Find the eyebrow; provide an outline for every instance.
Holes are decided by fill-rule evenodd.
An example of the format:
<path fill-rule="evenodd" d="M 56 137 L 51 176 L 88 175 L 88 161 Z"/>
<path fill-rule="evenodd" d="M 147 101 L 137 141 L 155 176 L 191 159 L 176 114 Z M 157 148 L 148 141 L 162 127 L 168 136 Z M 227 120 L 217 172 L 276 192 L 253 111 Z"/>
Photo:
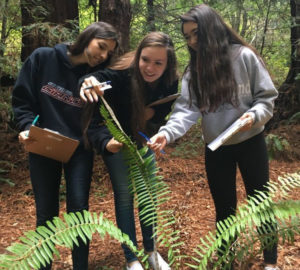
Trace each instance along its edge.
<path fill-rule="evenodd" d="M 198 31 L 198 27 L 193 28 L 189 33 L 184 33 L 182 34 L 186 37 L 191 33 L 196 33 L 194 32 Z"/>
<path fill-rule="evenodd" d="M 98 44 L 100 44 L 106 47 L 107 49 L 108 45 L 104 42 L 102 41 L 98 41 Z"/>
<path fill-rule="evenodd" d="M 155 59 L 151 61 L 159 62 L 162 62 L 166 59 Z M 149 59 L 149 57 L 144 55 L 141 55 L 142 59 L 143 58 Z"/>

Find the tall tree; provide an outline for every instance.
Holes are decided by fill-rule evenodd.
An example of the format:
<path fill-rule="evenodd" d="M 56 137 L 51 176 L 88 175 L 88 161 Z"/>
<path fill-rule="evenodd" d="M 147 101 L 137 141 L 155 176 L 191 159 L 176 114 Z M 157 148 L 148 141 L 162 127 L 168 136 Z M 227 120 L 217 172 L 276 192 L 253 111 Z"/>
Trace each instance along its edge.
<path fill-rule="evenodd" d="M 21 60 L 24 61 L 28 55 L 30 55 L 33 50 L 38 47 L 45 46 L 49 46 L 49 40 L 51 37 L 49 34 L 49 28 L 51 28 L 51 24 L 55 24 L 53 25 L 59 24 L 64 27 L 69 28 L 73 28 L 73 24 L 70 23 L 71 20 L 78 20 L 78 0 L 69 0 L 65 1 L 55 0 L 49 0 L 45 1 L 41 0 L 20 0 L 21 7 L 22 21 L 22 43 Z"/>
<path fill-rule="evenodd" d="M 155 23 L 155 17 L 154 13 L 155 15 L 154 8 L 154 0 L 147 0 L 147 7 L 148 13 L 147 20 L 149 31 L 154 31 L 156 30 Z"/>
<path fill-rule="evenodd" d="M 120 45 L 121 51 L 125 52 L 129 50 L 130 22 L 131 22 L 132 14 L 130 0 L 100 0 L 99 7 L 99 21 L 104 21 L 109 23 L 113 25 L 119 32 L 121 37 Z"/>
<path fill-rule="evenodd" d="M 300 105 L 300 0 L 290 0 L 291 20 L 291 34 L 290 38 L 291 42 L 291 53 L 290 68 L 287 76 L 285 81 L 279 88 L 279 96 L 276 102 L 276 111 L 272 121 L 269 127 L 276 127 L 279 121 L 287 119 L 299 111 Z"/>

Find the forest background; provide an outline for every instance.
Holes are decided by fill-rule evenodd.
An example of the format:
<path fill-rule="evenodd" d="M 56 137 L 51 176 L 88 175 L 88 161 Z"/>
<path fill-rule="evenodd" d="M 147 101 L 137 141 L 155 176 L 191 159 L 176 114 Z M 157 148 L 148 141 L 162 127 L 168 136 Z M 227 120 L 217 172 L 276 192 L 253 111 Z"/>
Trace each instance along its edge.
<path fill-rule="evenodd" d="M 180 0 L 48 0 L 0 0 L 0 148 L 0 237 L 0 253 L 25 230 L 32 229 L 34 225 L 34 203 L 28 173 L 25 152 L 19 147 L 10 102 L 12 86 L 23 62 L 35 48 L 42 46 L 52 46 L 60 42 L 72 42 L 80 31 L 92 22 L 100 20 L 110 22 L 121 32 L 121 47 L 124 52 L 134 49 L 143 36 L 150 31 L 161 31 L 169 34 L 174 41 L 178 63 L 179 72 L 181 76 L 189 58 L 185 42 L 181 33 L 179 16 L 197 4 L 205 3 L 216 9 L 235 30 L 261 54 L 280 93 L 276 103 L 275 115 L 267 127 L 267 141 L 275 178 L 285 172 L 299 171 L 299 153 L 300 88 L 300 0 L 212 0 L 202 1 Z M 165 178 L 178 179 L 186 176 L 186 189 L 189 184 L 195 185 L 191 178 L 197 177 L 205 180 L 202 157 L 197 157 L 201 151 L 201 136 L 192 129 L 182 140 L 167 149 L 173 159 L 162 158 L 158 161 Z M 110 194 L 111 188 L 104 168 L 99 160 L 95 178 L 101 178 L 95 182 L 99 185 L 94 188 L 97 194 L 96 198 L 92 194 L 91 201 L 98 201 L 100 197 L 107 202 L 108 212 L 113 220 L 112 198 L 104 193 Z M 193 228 L 187 241 L 198 242 L 199 235 L 193 235 L 198 230 L 182 221 L 183 237 Z M 179 186 L 175 187 L 169 183 L 176 196 L 193 198 L 192 193 L 187 194 Z M 211 219 L 215 218 L 210 196 L 208 197 L 203 212 L 210 210 Z M 67 269 L 68 260 L 64 255 L 57 269 Z M 190 210 L 194 221 L 201 218 L 197 213 Z M 299 244 L 297 249 L 292 252 L 292 257 L 300 254 Z M 94 258 L 95 269 L 99 269 L 99 259 Z M 198 172 L 188 170 L 183 166 L 194 167 Z M 190 201 L 190 205 L 196 203 L 199 192 L 195 194 L 195 201 Z M 99 246 L 91 251 L 99 254 Z M 208 192 L 206 184 L 200 187 Z M 213 228 L 213 221 L 206 227 Z M 119 268 L 111 261 L 111 267 Z M 122 252 L 118 249 L 115 258 Z M 65 195 L 62 190 L 62 202 Z M 295 196 L 299 199 L 299 192 Z M 193 159 L 184 159 L 188 156 Z M 242 190 L 240 196 L 244 195 Z"/>

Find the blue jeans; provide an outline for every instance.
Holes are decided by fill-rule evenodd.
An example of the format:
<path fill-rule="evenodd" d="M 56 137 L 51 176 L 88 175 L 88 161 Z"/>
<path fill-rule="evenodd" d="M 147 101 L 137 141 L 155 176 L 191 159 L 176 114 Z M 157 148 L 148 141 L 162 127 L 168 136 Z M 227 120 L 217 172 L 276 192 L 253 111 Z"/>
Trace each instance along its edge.
<path fill-rule="evenodd" d="M 37 226 L 46 225 L 47 220 L 51 221 L 54 217 L 59 215 L 59 190 L 63 170 L 66 183 L 66 194 L 67 212 L 75 212 L 84 210 L 88 210 L 89 193 L 93 166 L 93 152 L 85 150 L 80 144 L 68 163 L 63 164 L 63 163 L 35 154 L 29 152 L 29 160 L 30 174 L 36 205 Z M 85 245 L 80 239 L 78 248 L 75 243 L 72 251 L 73 269 L 80 270 L 88 269 L 88 262 L 89 244 Z M 51 269 L 51 265 L 49 265 L 45 268 L 40 269 Z"/>
<path fill-rule="evenodd" d="M 123 233 L 127 234 L 132 242 L 137 246 L 136 233 L 134 214 L 133 199 L 133 194 L 131 194 L 129 187 L 128 168 L 125 162 L 122 151 L 116 154 L 108 155 L 103 154 L 103 159 L 107 167 L 110 177 L 112 185 L 114 191 L 115 211 L 117 224 L 119 228 Z M 147 252 L 153 251 L 154 247 L 154 242 L 152 237 L 153 233 L 153 226 L 146 226 L 143 221 L 140 221 L 143 239 L 143 243 L 144 247 Z M 130 262 L 136 260 L 136 256 L 126 245 L 122 245 L 127 262 Z M 147 155 L 152 154 L 149 150 Z"/>

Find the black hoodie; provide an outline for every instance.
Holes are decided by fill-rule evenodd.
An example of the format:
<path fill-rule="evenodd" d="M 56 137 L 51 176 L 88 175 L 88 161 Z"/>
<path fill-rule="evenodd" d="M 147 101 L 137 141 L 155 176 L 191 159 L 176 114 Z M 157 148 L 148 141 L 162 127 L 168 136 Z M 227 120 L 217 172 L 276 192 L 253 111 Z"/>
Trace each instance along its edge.
<path fill-rule="evenodd" d="M 72 66 L 67 55 L 67 45 L 63 44 L 57 44 L 54 48 L 42 47 L 35 50 L 26 60 L 20 72 L 12 93 L 12 100 L 13 110 L 17 126 L 21 131 L 29 129 L 34 118 L 39 114 L 38 126 L 56 131 L 66 136 L 82 141 L 81 115 L 84 104 L 79 97 L 78 88 L 78 79 L 85 75 L 102 67 L 98 66 L 92 69 L 86 64 L 76 66 Z M 101 126 L 97 127 L 101 130 Z"/>

